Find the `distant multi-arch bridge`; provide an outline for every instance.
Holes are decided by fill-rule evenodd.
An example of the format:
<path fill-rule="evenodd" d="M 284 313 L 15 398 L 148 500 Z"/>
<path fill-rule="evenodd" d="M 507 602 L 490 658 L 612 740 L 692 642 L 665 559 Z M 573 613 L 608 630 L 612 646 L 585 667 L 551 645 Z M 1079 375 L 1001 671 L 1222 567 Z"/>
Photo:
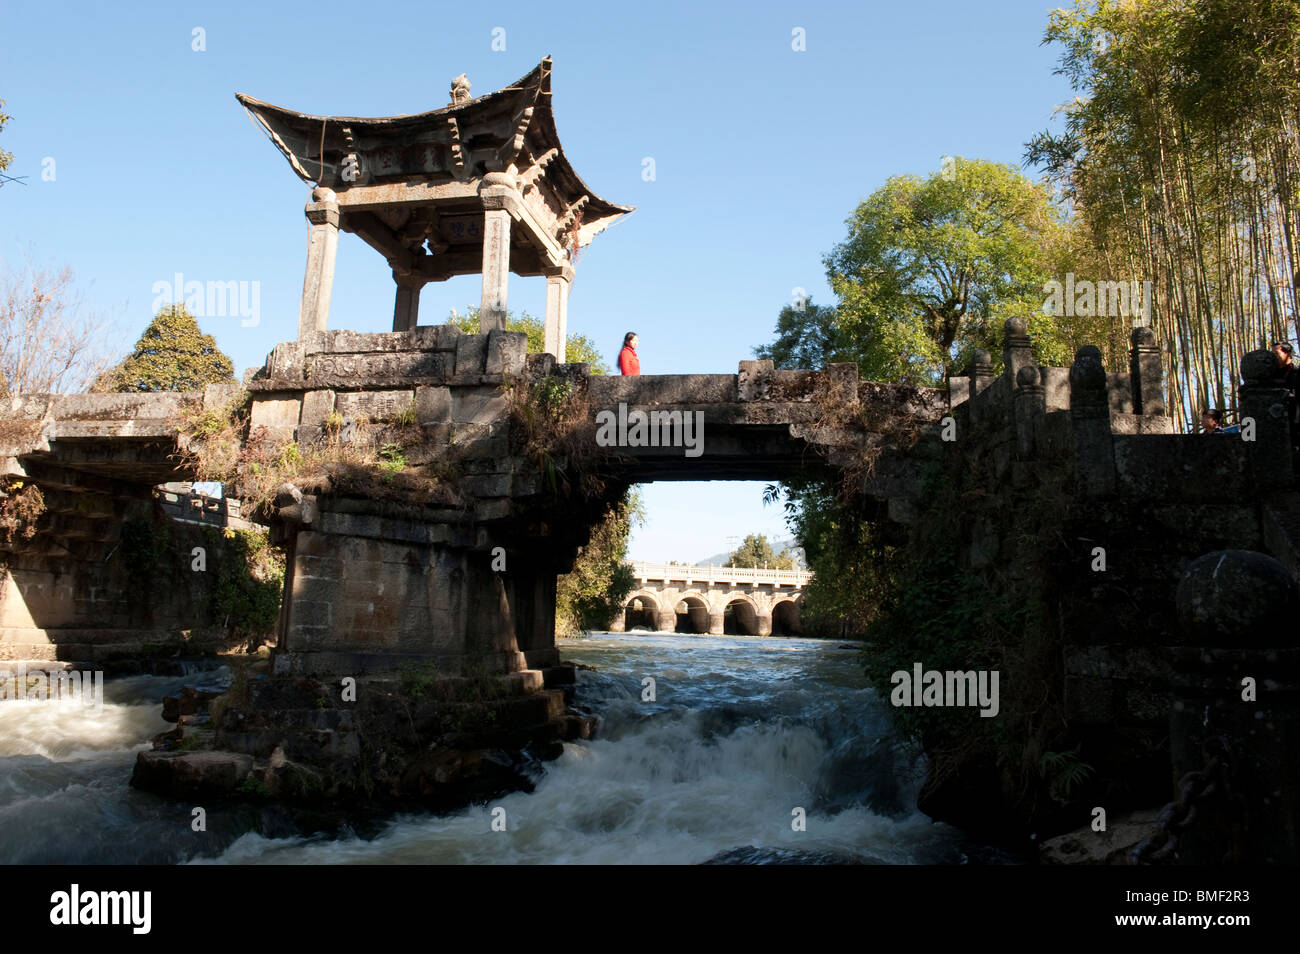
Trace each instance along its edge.
<path fill-rule="evenodd" d="M 717 635 L 799 635 L 803 590 L 813 575 L 807 570 L 764 569 L 635 562 L 631 565 L 637 585 L 625 602 L 624 608 L 611 623 L 611 631 L 622 632 L 640 628 L 661 631 Z"/>

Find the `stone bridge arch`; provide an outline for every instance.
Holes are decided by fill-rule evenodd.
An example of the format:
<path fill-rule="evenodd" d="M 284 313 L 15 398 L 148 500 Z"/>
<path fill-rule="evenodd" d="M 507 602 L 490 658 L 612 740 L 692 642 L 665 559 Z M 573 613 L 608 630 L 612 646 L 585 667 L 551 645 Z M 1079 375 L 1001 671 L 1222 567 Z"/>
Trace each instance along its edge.
<path fill-rule="evenodd" d="M 634 627 L 641 626 L 657 629 L 662 628 L 660 625 L 662 596 L 645 589 L 637 589 L 625 599 L 616 619 L 617 629 L 611 624 L 611 629 L 617 631 L 631 631 Z M 641 608 L 637 608 L 639 603 Z"/>

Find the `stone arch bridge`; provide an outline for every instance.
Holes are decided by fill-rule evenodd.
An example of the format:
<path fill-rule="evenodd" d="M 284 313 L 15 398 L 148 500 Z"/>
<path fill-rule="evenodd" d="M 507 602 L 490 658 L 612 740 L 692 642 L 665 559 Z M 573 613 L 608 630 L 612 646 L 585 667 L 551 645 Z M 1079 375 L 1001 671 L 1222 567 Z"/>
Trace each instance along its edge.
<path fill-rule="evenodd" d="M 633 562 L 632 569 L 637 585 L 624 602 L 624 608 L 610 624 L 611 632 L 624 632 L 640 626 L 657 630 L 716 635 L 797 635 L 801 633 L 800 615 L 803 589 L 813 575 L 808 571 Z"/>

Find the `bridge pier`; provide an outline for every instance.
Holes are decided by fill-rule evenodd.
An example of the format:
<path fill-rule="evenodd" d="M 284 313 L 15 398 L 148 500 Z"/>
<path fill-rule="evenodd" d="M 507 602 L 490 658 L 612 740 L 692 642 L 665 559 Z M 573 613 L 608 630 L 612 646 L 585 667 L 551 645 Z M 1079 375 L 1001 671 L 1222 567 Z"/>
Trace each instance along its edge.
<path fill-rule="evenodd" d="M 725 631 L 725 614 L 721 611 L 709 613 L 709 624 L 708 631 L 710 635 L 724 635 Z"/>
<path fill-rule="evenodd" d="M 397 669 L 411 662 L 432 663 L 439 672 L 457 676 L 472 668 L 502 674 L 530 668 L 518 644 L 506 582 L 491 570 L 486 556 L 463 547 L 427 543 L 432 528 L 362 514 L 319 513 L 323 532 L 310 525 L 277 530 L 288 552 L 276 672 L 300 674 L 343 674 Z"/>

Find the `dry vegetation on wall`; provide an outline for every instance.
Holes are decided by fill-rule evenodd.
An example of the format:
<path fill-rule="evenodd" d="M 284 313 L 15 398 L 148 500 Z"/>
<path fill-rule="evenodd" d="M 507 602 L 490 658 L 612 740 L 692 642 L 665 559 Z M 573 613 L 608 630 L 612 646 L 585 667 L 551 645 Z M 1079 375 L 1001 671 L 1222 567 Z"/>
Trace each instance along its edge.
<path fill-rule="evenodd" d="M 506 385 L 513 449 L 536 467 L 542 478 L 544 488 L 555 494 L 593 499 L 602 496 L 607 489 L 608 481 L 600 472 L 600 464 L 609 462 L 617 456 L 614 452 L 598 445 L 590 400 L 585 390 L 569 378 L 549 375 L 536 379 L 508 379 Z"/>
<path fill-rule="evenodd" d="M 905 452 L 921 439 L 930 422 L 914 412 L 921 402 L 919 388 L 860 381 L 858 399 L 851 399 L 845 390 L 833 387 L 816 389 L 811 396 L 817 414 L 808 428 L 816 446 L 828 448 L 828 457 L 838 470 L 837 497 L 845 504 L 859 494 L 864 483 L 872 477 L 881 458 L 888 451 Z"/>
<path fill-rule="evenodd" d="M 349 495 L 454 506 L 462 502 L 454 483 L 457 475 L 455 465 L 437 457 L 411 407 L 389 420 L 377 421 L 331 414 L 314 441 L 279 441 L 268 438 L 265 428 L 250 427 L 251 398 L 245 391 L 220 410 L 205 411 L 190 417 L 182 426 L 185 462 L 194 470 L 197 479 L 227 483 L 242 500 L 246 514 L 267 514 L 279 488 L 286 482 L 313 493 Z"/>
<path fill-rule="evenodd" d="M 7 545 L 19 540 L 23 541 L 32 540 L 37 530 L 37 521 L 45 509 L 44 497 L 38 487 L 21 479 L 11 477 L 0 480 L 0 541 Z"/>

